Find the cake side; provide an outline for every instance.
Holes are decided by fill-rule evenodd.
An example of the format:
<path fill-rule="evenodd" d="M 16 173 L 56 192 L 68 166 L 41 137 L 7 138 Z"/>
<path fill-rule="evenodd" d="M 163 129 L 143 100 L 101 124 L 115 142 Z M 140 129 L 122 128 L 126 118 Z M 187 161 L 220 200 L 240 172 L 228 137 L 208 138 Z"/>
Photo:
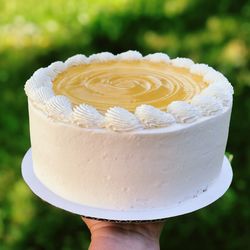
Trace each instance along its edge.
<path fill-rule="evenodd" d="M 218 115 L 211 118 L 205 118 L 188 125 L 175 125 L 171 127 L 146 130 L 133 131 L 125 133 L 117 133 L 109 130 L 81 128 L 71 124 L 55 121 L 49 118 L 29 101 L 29 114 L 33 164 L 35 173 L 45 185 L 59 195 L 69 200 L 86 205 L 98 207 L 123 210 L 132 209 L 149 209 L 153 207 L 165 207 L 192 197 L 210 185 L 217 177 L 221 168 L 227 140 L 231 108 Z"/>

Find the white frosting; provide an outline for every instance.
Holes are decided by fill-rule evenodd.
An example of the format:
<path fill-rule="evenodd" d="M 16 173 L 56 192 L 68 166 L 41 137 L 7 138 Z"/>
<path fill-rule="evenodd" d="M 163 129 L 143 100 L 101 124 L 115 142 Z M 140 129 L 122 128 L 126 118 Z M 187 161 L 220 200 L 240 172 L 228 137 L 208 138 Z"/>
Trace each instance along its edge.
<path fill-rule="evenodd" d="M 75 107 L 73 112 L 72 115 L 72 122 L 82 127 L 90 128 L 97 127 L 104 127 L 104 116 L 99 113 L 95 108 L 89 105 L 85 104 L 80 104 L 79 106 Z"/>
<path fill-rule="evenodd" d="M 227 107 L 231 106 L 232 102 L 232 95 L 229 91 L 223 90 L 217 87 L 218 86 L 214 87 L 212 85 L 208 87 L 201 92 L 201 95 L 207 96 L 211 96 L 215 98 L 222 103 L 223 106 Z"/>
<path fill-rule="evenodd" d="M 102 52 L 100 53 L 94 54 L 89 57 L 88 60 L 90 62 L 103 62 L 113 60 L 115 59 L 115 57 L 112 53 L 108 52 Z"/>
<path fill-rule="evenodd" d="M 72 109 L 71 104 L 69 100 L 66 96 L 59 95 L 51 98 L 47 101 L 45 107 L 45 111 L 47 112 L 48 116 L 56 120 L 68 120 L 72 112 Z"/>
<path fill-rule="evenodd" d="M 152 53 L 154 54 L 149 54 L 143 58 L 146 60 L 148 60 L 154 62 L 162 62 L 169 63 L 170 61 L 170 59 L 168 55 L 164 53 Z"/>
<path fill-rule="evenodd" d="M 33 98 L 34 94 L 34 93 L 38 88 L 43 87 L 47 87 L 52 88 L 52 83 L 50 79 L 47 75 L 38 74 L 34 76 L 34 74 L 25 84 L 24 89 L 26 94 L 31 98 Z"/>
<path fill-rule="evenodd" d="M 193 64 L 194 66 L 194 62 L 191 59 L 187 58 L 182 58 L 178 57 L 176 58 L 171 60 L 171 64 L 177 67 L 188 68 L 190 68 Z"/>
<path fill-rule="evenodd" d="M 135 114 L 144 126 L 146 128 L 162 127 L 166 127 L 176 122 L 174 118 L 173 115 L 170 114 L 162 111 L 150 105 L 146 105 L 144 104 L 139 106 L 138 106 L 135 111 Z"/>
<path fill-rule="evenodd" d="M 232 95 L 234 92 L 234 90 L 231 84 L 227 81 L 219 81 L 211 83 L 208 87 L 210 89 L 217 89 L 218 91 L 225 92 L 225 91 L 230 93 Z"/>
<path fill-rule="evenodd" d="M 50 77 L 51 70 L 49 68 L 45 67 L 46 68 L 40 68 L 34 72 L 31 78 L 37 81 L 42 81 L 47 80 L 47 81 L 51 80 L 51 75 Z"/>
<path fill-rule="evenodd" d="M 190 72 L 194 74 L 200 75 L 202 76 L 209 72 L 210 69 L 211 71 L 212 67 L 211 67 L 206 64 L 193 64 L 190 68 Z"/>
<path fill-rule="evenodd" d="M 41 79 L 47 78 L 51 80 L 53 79 L 54 73 L 55 72 L 51 71 L 53 70 L 47 67 L 43 68 L 44 67 L 40 68 L 34 72 L 34 75 L 33 73 L 32 78 L 36 79 L 38 81 L 43 80 Z"/>
<path fill-rule="evenodd" d="M 44 185 L 58 195 L 66 199 L 76 203 L 98 208 L 102 208 L 131 211 L 135 210 L 157 208 L 165 209 L 193 196 L 210 186 L 220 173 L 227 139 L 231 109 L 227 109 L 221 114 L 200 120 L 191 124 L 177 124 L 164 128 L 138 130 L 127 133 L 114 133 L 108 130 L 80 128 L 70 123 L 53 122 L 45 116 L 43 112 L 38 110 L 29 101 L 30 132 L 32 151 L 32 158 L 35 174 Z"/>
<path fill-rule="evenodd" d="M 168 105 L 167 110 L 170 113 L 174 116 L 177 122 L 182 123 L 191 123 L 195 121 L 199 118 L 201 117 L 201 113 L 198 108 L 193 105 L 183 101 L 175 101 Z"/>
<path fill-rule="evenodd" d="M 47 67 L 50 69 L 56 74 L 59 74 L 60 73 L 66 69 L 66 65 L 61 61 L 57 61 L 52 63 Z"/>
<path fill-rule="evenodd" d="M 227 78 L 221 73 L 213 69 L 211 69 L 204 75 L 203 80 L 208 83 L 212 83 L 218 81 L 228 82 Z"/>
<path fill-rule="evenodd" d="M 116 56 L 117 59 L 122 60 L 141 60 L 143 58 L 141 54 L 142 53 L 137 52 L 139 51 L 134 51 L 130 50 L 129 51 L 121 53 Z"/>
<path fill-rule="evenodd" d="M 75 55 L 67 59 L 65 62 L 66 67 L 74 66 L 87 63 L 88 61 L 86 56 L 82 54 L 79 54 Z"/>
<path fill-rule="evenodd" d="M 36 89 L 32 95 L 33 100 L 36 100 L 34 101 L 42 104 L 45 104 L 49 99 L 55 96 L 53 91 L 51 87 L 41 87 L 37 89 Z"/>
<path fill-rule="evenodd" d="M 142 128 L 142 126 L 139 121 L 137 117 L 133 114 L 127 110 L 120 107 L 113 107 L 108 109 L 105 115 L 105 120 L 106 128 L 108 128 L 115 131 L 126 132 L 124 131 L 129 131 Z"/>
<path fill-rule="evenodd" d="M 216 97 L 210 96 L 201 95 L 197 95 L 191 100 L 191 104 L 199 108 L 200 109 L 203 116 L 207 116 L 216 115 L 223 112 L 223 107 L 222 103 L 215 98 Z"/>

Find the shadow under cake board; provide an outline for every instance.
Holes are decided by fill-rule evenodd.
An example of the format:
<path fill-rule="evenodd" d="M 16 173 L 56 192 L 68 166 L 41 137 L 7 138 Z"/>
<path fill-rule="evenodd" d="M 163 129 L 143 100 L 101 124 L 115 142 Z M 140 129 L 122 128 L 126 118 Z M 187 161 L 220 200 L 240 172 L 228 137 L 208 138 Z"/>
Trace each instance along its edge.
<path fill-rule="evenodd" d="M 186 214 L 197 210 L 209 205 L 221 197 L 228 189 L 231 183 L 233 175 L 230 163 L 226 157 L 224 157 L 222 168 L 220 174 L 214 182 L 205 192 L 201 192 L 198 196 L 173 205 L 165 208 L 140 209 L 136 210 L 125 211 L 109 209 L 103 209 L 80 204 L 67 200 L 56 194 L 39 181 L 34 172 L 32 161 L 31 147 L 26 153 L 22 161 L 22 175 L 24 180 L 32 191 L 32 192 L 45 201 L 54 206 L 75 214 L 88 218 L 116 222 L 145 222 L 160 221 L 170 217 Z"/>

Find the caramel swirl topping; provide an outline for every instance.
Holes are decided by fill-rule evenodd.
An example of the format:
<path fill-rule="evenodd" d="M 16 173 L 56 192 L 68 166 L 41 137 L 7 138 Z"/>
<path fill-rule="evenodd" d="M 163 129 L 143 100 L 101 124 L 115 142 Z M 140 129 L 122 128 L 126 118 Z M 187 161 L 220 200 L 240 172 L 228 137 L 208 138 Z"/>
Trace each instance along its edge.
<path fill-rule="evenodd" d="M 114 60 L 105 62 L 95 62 L 88 64 L 83 64 L 70 67 L 58 75 L 53 82 L 53 89 L 56 95 L 66 95 L 75 106 L 84 103 L 93 106 L 100 111 L 105 112 L 109 107 L 119 106 L 133 112 L 140 104 L 148 104 L 160 109 L 165 110 L 167 105 L 174 101 L 187 101 L 202 91 L 208 84 L 204 82 L 201 76 L 190 73 L 188 69 L 178 67 L 162 62 L 153 62 L 145 60 L 130 61 L 122 60 Z"/>

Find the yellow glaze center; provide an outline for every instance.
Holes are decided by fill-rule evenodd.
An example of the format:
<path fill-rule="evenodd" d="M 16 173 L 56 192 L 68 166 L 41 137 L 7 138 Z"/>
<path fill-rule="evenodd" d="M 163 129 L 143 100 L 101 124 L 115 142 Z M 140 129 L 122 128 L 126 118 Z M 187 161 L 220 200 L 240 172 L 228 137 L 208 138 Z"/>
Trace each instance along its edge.
<path fill-rule="evenodd" d="M 75 106 L 82 103 L 92 105 L 100 111 L 106 111 L 109 107 L 118 106 L 122 107 L 130 111 L 134 111 L 137 106 L 141 104 L 148 104 L 161 109 L 165 109 L 167 105 L 173 101 L 180 100 L 189 100 L 208 85 L 203 81 L 201 76 L 191 74 L 188 69 L 176 67 L 165 63 L 157 63 L 143 60 L 141 61 L 112 61 L 100 63 L 83 64 L 76 66 L 72 66 L 57 76 L 53 83 L 53 89 L 56 95 L 64 95 L 68 97 Z"/>

